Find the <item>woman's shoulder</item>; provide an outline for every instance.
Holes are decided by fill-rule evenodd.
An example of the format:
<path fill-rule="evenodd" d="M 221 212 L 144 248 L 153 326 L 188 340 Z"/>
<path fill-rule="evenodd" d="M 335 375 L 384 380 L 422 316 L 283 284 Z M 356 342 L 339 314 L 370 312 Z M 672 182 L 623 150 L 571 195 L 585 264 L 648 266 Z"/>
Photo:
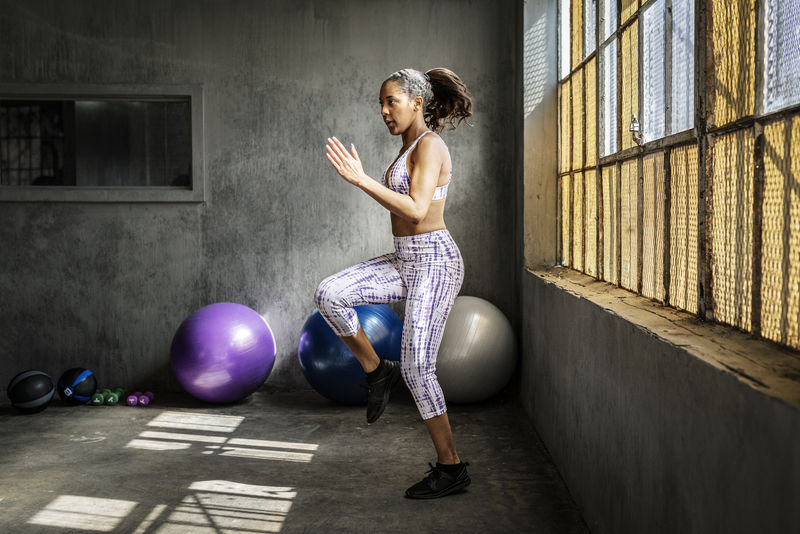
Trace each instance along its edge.
<path fill-rule="evenodd" d="M 431 151 L 436 152 L 441 150 L 445 150 L 449 151 L 446 144 L 439 134 L 434 131 L 429 131 L 431 132 L 422 136 L 417 143 L 417 148 L 420 148 L 422 152 L 427 152 Z"/>

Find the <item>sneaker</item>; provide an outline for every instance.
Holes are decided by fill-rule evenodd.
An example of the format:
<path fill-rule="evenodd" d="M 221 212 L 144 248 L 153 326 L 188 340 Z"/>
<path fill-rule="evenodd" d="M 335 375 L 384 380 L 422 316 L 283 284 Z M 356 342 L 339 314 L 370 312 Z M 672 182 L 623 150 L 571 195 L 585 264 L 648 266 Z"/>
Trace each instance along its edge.
<path fill-rule="evenodd" d="M 417 499 L 430 499 L 442 497 L 462 490 L 468 486 L 471 481 L 466 469 L 467 463 L 461 462 L 460 468 L 454 471 L 442 469 L 441 464 L 433 465 L 429 463 L 430 470 L 426 473 L 430 473 L 423 480 L 406 490 L 405 497 Z"/>
<path fill-rule="evenodd" d="M 367 423 L 373 423 L 382 415 L 388 402 L 391 390 L 401 378 L 401 371 L 400 362 L 389 360 L 383 360 L 384 370 L 380 377 L 373 380 L 367 379 L 366 388 L 368 392 L 367 397 Z"/>

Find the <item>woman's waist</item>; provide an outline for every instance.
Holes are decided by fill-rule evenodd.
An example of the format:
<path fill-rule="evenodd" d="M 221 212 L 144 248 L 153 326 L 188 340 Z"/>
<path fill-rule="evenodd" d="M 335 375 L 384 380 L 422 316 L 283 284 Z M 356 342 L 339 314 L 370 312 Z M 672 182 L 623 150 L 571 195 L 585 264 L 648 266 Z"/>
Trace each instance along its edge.
<path fill-rule="evenodd" d="M 434 261 L 461 259 L 461 255 L 457 245 L 446 227 L 427 232 L 409 235 L 394 236 L 394 245 L 399 259 Z"/>

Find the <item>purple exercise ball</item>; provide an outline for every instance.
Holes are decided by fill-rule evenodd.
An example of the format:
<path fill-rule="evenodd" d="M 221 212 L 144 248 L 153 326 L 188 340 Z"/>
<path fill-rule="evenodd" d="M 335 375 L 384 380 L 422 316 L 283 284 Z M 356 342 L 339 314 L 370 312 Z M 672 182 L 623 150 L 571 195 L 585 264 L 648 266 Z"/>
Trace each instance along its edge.
<path fill-rule="evenodd" d="M 234 303 L 216 303 L 197 310 L 180 325 L 173 339 L 171 347 L 171 367 L 181 386 L 194 397 L 212 403 L 229 403 L 241 400 L 257 390 L 268 377 L 274 365 L 276 348 L 272 331 L 264 318 L 255 311 L 246 306 Z"/>

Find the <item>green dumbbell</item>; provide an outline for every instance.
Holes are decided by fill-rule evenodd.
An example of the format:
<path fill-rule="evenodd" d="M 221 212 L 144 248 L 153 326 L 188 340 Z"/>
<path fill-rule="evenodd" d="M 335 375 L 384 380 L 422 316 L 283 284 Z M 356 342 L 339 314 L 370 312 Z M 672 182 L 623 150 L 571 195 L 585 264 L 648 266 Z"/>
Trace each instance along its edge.
<path fill-rule="evenodd" d="M 99 406 L 104 404 L 105 403 L 105 399 L 102 393 L 101 392 L 97 392 L 92 395 L 91 401 L 90 399 L 90 404 L 94 406 Z"/>
<path fill-rule="evenodd" d="M 113 406 L 119 403 L 119 399 L 124 395 L 124 388 L 117 388 L 108 393 L 105 397 L 105 403 L 110 406 Z"/>

